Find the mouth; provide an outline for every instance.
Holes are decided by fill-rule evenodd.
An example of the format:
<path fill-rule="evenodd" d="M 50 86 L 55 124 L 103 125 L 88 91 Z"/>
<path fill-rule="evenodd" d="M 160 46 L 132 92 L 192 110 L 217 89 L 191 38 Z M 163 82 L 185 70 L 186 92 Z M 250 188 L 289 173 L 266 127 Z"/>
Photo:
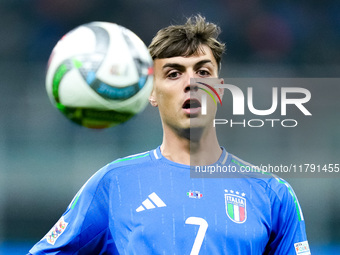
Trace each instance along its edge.
<path fill-rule="evenodd" d="M 201 103 L 198 99 L 192 98 L 186 100 L 185 101 L 182 106 L 182 108 L 187 114 L 192 115 L 196 115 L 200 112 L 201 108 Z"/>
<path fill-rule="evenodd" d="M 187 99 L 184 103 L 182 107 L 184 109 L 189 109 L 200 108 L 201 106 L 201 104 L 199 100 L 195 99 Z"/>

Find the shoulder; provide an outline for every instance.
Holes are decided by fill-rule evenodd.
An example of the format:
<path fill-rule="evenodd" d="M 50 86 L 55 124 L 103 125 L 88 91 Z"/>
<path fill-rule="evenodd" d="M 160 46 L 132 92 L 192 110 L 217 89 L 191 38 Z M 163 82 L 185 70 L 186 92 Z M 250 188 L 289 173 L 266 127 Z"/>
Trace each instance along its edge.
<path fill-rule="evenodd" d="M 117 159 L 107 165 L 111 168 L 117 168 L 127 166 L 132 166 L 138 164 L 142 164 L 150 162 L 151 158 L 150 159 L 150 155 L 152 151 L 148 151 L 136 154 Z"/>
<path fill-rule="evenodd" d="M 93 174 L 81 188 L 74 197 L 68 207 L 68 209 L 74 208 L 77 203 L 78 206 L 80 198 L 85 202 L 84 206 L 88 207 L 94 202 L 96 197 L 101 197 L 105 194 L 108 194 L 112 185 L 118 176 L 123 173 L 128 175 L 130 171 L 137 169 L 143 169 L 143 165 L 149 164 L 153 160 L 149 157 L 150 153 L 149 151 L 117 159 L 110 163 L 106 165 Z"/>
<path fill-rule="evenodd" d="M 97 171 L 89 180 L 90 181 L 99 183 L 97 182 L 103 181 L 103 180 L 108 178 L 112 178 L 112 175 L 118 175 L 122 172 L 126 172 L 126 171 L 139 169 L 149 165 L 152 164 L 152 160 L 150 156 L 150 155 L 152 151 L 148 151 L 140 153 L 131 155 L 125 157 L 119 158 L 109 163 Z"/>
<path fill-rule="evenodd" d="M 290 184 L 285 180 L 274 174 L 264 171 L 260 166 L 256 166 L 239 158 L 232 154 L 230 154 L 231 158 L 229 163 L 237 168 L 241 178 L 248 179 L 254 185 L 258 185 L 262 187 L 270 196 L 274 196 L 281 201 L 285 199 L 289 195 L 294 201 L 296 198 L 295 194 Z"/>
<path fill-rule="evenodd" d="M 153 151 L 148 151 L 142 153 L 136 154 L 121 158 L 119 158 L 109 163 L 101 168 L 92 175 L 83 186 L 78 193 L 81 193 L 84 188 L 95 191 L 98 189 L 98 186 L 103 186 L 104 183 L 105 186 L 113 180 L 115 175 L 118 175 L 123 172 L 125 173 L 131 170 L 139 169 L 146 165 L 151 164 L 152 160 L 149 153 Z"/>
<path fill-rule="evenodd" d="M 153 164 L 153 160 L 151 156 L 153 150 L 149 151 L 131 155 L 125 157 L 119 158 L 113 161 L 106 165 L 102 171 L 107 175 L 111 176 L 114 175 L 129 174 L 132 170 L 135 174 L 137 170 L 138 171 L 141 171 L 146 168 L 152 165 Z"/>

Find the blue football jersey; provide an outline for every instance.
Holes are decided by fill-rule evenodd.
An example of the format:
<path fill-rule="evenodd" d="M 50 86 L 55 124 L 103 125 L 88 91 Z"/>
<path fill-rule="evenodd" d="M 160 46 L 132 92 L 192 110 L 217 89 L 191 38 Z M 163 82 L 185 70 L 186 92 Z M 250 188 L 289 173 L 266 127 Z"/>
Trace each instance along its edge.
<path fill-rule="evenodd" d="M 310 254 L 306 235 L 303 215 L 298 201 L 291 186 L 285 181 L 276 177 L 269 178 L 259 173 L 247 178 L 241 175 L 237 178 L 191 178 L 189 166 L 173 162 L 162 156 L 159 147 L 154 150 L 114 161 L 98 171 L 82 187 L 59 220 L 47 234 L 30 250 L 30 254 L 131 254 L 146 255 L 155 254 L 202 255 L 227 254 L 231 255 L 240 254 L 278 254 L 283 255 Z M 246 163 L 223 149 L 218 164 L 239 169 Z"/>

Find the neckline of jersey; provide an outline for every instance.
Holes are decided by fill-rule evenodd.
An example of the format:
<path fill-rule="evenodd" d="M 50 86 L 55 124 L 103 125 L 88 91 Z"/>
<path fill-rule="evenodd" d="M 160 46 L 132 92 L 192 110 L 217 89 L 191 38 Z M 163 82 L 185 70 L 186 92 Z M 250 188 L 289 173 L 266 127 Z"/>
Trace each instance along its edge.
<path fill-rule="evenodd" d="M 190 169 L 192 166 L 179 163 L 172 161 L 163 156 L 162 152 L 161 154 L 160 146 L 157 147 L 157 148 L 150 152 L 150 155 L 153 160 L 159 160 L 164 163 L 170 165 L 187 169 Z M 214 163 L 210 165 L 229 165 L 231 162 L 232 157 L 231 154 L 226 151 L 224 147 L 221 146 L 222 152 L 220 158 Z"/>

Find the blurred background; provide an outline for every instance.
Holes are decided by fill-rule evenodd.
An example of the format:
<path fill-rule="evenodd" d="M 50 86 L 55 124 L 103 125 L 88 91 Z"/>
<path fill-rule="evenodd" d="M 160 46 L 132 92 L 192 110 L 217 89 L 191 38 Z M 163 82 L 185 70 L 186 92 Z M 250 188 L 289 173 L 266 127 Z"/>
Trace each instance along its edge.
<path fill-rule="evenodd" d="M 317 95 L 319 100 L 312 113 L 320 117 L 305 122 L 297 129 L 218 129 L 221 140 L 228 151 L 254 164 L 267 163 L 339 163 L 340 149 L 339 89 L 335 78 L 339 77 L 340 65 L 340 2 L 335 0 L 316 1 L 220 0 L 211 1 L 195 0 L 0 0 L 0 217 L 0 254 L 25 254 L 35 242 L 41 239 L 59 218 L 83 183 L 98 169 L 117 158 L 151 149 L 159 145 L 162 137 L 160 122 L 157 111 L 149 107 L 142 113 L 126 123 L 116 127 L 100 131 L 83 128 L 72 123 L 53 107 L 47 97 L 44 84 L 46 64 L 53 48 L 61 37 L 76 26 L 93 21 L 107 21 L 120 24 L 135 32 L 148 45 L 155 34 L 159 29 L 170 24 L 182 23 L 186 17 L 199 13 L 222 27 L 220 39 L 227 43 L 227 52 L 222 65 L 222 77 L 239 78 L 333 78 L 332 90 L 322 85 L 322 80 L 313 87 L 312 98 Z M 313 254 L 340 254 L 340 214 L 339 179 L 337 175 L 318 178 L 294 178 L 288 179 L 298 196 L 305 216 L 308 238 Z"/>

